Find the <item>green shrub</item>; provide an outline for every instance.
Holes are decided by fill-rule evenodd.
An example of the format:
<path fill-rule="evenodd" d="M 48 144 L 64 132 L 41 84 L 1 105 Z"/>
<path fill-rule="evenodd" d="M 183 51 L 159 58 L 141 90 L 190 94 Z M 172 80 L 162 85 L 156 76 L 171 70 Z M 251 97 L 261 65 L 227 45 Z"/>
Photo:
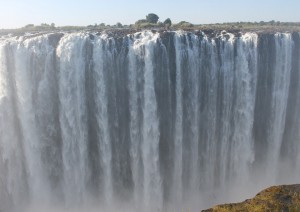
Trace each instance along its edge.
<path fill-rule="evenodd" d="M 172 19 L 168 18 L 162 23 L 167 27 L 170 27 L 172 24 L 171 20 Z"/>
<path fill-rule="evenodd" d="M 156 14 L 152 13 L 149 13 L 146 17 L 147 22 L 155 24 L 157 23 L 159 18 Z"/>
<path fill-rule="evenodd" d="M 185 21 L 182 21 L 178 23 L 174 25 L 172 25 L 176 28 L 183 29 L 190 28 L 194 27 L 194 25 L 190 23 Z"/>

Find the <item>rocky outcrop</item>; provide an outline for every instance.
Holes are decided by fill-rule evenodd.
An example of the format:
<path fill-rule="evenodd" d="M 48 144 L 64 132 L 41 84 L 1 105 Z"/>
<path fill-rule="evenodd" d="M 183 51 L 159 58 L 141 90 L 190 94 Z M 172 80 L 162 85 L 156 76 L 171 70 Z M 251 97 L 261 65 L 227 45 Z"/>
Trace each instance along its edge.
<path fill-rule="evenodd" d="M 219 205 L 209 209 L 201 211 L 204 212 L 230 212 L 245 211 L 249 211 L 253 212 L 258 211 L 300 211 L 300 184 L 295 184 L 293 185 L 288 185 L 274 186 L 266 189 L 257 194 L 254 198 L 245 200 L 244 202 L 238 203 L 234 203 Z"/>

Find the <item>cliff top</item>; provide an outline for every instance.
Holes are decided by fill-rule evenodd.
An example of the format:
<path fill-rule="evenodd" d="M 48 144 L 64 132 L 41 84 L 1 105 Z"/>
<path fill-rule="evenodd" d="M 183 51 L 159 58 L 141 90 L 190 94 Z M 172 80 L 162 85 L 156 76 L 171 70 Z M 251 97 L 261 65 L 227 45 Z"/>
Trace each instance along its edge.
<path fill-rule="evenodd" d="M 268 211 L 300 211 L 300 184 L 296 184 L 292 185 L 286 185 L 274 186 L 266 189 L 257 194 L 254 198 L 245 200 L 244 202 L 238 203 L 234 203 L 219 205 L 209 209 L 201 211 L 204 212 L 230 212 L 247 211 L 251 212 Z"/>
<path fill-rule="evenodd" d="M 104 32 L 111 34 L 118 37 L 144 30 L 152 30 L 158 32 L 171 31 L 182 30 L 192 32 L 196 32 L 201 31 L 208 35 L 215 34 L 219 33 L 224 30 L 230 33 L 234 34 L 248 32 L 255 32 L 261 34 L 265 33 L 288 32 L 300 32 L 300 23 L 296 22 L 295 23 L 267 22 L 259 23 L 243 22 L 216 24 L 208 24 L 196 25 L 186 22 L 175 24 L 167 28 L 163 26 L 159 25 L 129 25 L 120 27 L 112 26 L 104 26 L 100 25 L 92 26 L 69 26 L 57 27 L 45 24 L 40 26 L 28 25 L 24 27 L 16 29 L 0 29 L 0 35 L 12 34 L 17 36 L 22 35 L 29 33 L 36 34 L 34 33 L 53 32 L 72 32 L 81 31 L 101 33 Z"/>

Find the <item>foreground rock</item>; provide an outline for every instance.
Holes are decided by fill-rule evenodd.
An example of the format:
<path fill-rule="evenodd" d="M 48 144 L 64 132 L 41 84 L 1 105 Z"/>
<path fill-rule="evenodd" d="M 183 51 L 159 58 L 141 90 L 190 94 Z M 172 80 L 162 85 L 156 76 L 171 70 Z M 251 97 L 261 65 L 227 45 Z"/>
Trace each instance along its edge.
<path fill-rule="evenodd" d="M 244 202 L 238 203 L 225 204 L 216 206 L 210 209 L 204 210 L 201 212 L 224 212 L 247 211 L 252 211 L 250 212 L 259 211 L 300 211 L 300 184 L 296 184 L 294 185 L 288 185 L 274 186 L 266 189 L 257 194 L 254 198 L 245 200 Z"/>

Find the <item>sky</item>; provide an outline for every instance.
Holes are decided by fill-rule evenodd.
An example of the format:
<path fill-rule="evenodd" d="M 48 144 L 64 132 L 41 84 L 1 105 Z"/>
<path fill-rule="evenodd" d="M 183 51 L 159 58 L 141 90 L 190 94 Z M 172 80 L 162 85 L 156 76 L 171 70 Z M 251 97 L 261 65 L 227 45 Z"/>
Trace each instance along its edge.
<path fill-rule="evenodd" d="M 284 22 L 288 21 L 295 22 L 300 22 L 300 0 L 179 0 L 84 0 L 0 0 L 0 28 L 16 28 L 24 26 L 28 24 L 40 25 L 42 23 L 55 23 L 56 26 L 63 26 L 70 25 L 83 26 L 103 23 L 113 25 L 119 22 L 123 24 L 130 24 L 140 19 L 144 19 L 148 13 L 153 13 L 157 14 L 162 22 L 167 18 L 170 18 L 174 24 L 181 21 L 187 21 L 196 24 L 223 23 L 226 22 L 249 21 L 254 22 L 274 20 Z"/>

